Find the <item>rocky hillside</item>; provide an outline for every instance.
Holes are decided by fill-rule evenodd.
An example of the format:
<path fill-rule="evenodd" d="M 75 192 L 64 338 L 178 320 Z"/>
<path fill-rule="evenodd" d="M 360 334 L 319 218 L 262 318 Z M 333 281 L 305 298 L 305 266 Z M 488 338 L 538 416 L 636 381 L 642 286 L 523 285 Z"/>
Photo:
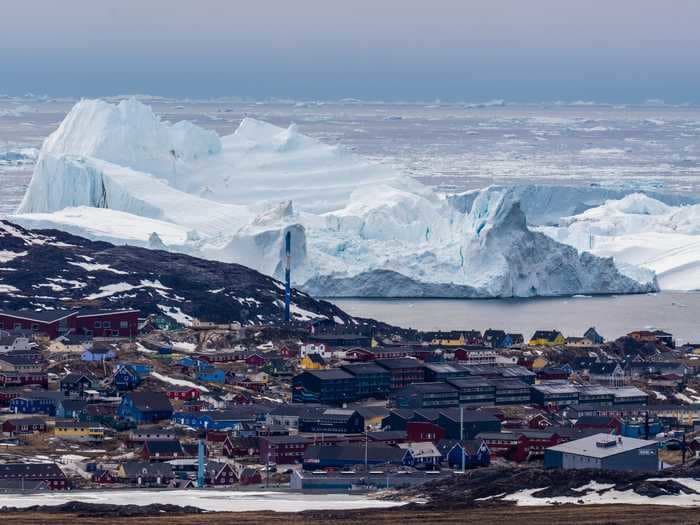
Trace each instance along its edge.
<path fill-rule="evenodd" d="M 195 318 L 218 322 L 239 321 L 246 324 L 268 323 L 281 320 L 283 315 L 284 285 L 278 281 L 244 266 L 200 259 L 182 254 L 91 241 L 59 231 L 31 231 L 5 221 L 0 221 L 0 309 L 53 309 L 85 306 L 111 308 L 139 308 L 145 313 L 161 313 L 183 323 Z M 316 300 L 304 293 L 294 290 L 292 296 L 292 314 L 295 320 L 304 321 L 320 318 L 334 319 L 338 323 L 355 323 L 353 319 L 331 303 Z"/>

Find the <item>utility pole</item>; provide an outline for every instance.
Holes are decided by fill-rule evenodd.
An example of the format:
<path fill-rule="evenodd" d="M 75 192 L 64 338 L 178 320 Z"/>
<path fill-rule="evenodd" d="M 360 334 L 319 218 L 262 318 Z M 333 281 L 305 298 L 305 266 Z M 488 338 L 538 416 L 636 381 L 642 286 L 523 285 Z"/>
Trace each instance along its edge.
<path fill-rule="evenodd" d="M 368 471 L 368 436 L 367 429 L 365 426 L 365 446 L 364 455 L 365 473 L 369 472 Z"/>
<path fill-rule="evenodd" d="M 465 461 L 464 438 L 464 406 L 460 404 L 460 442 L 462 465 L 462 473 L 465 474 Z"/>

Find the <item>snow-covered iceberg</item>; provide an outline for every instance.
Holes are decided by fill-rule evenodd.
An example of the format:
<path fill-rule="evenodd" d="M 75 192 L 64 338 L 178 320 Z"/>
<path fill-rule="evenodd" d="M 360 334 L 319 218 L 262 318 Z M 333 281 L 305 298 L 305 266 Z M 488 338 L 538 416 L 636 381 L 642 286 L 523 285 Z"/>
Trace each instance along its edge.
<path fill-rule="evenodd" d="M 671 290 L 700 290 L 700 205 L 672 206 L 643 194 L 626 195 L 623 199 L 610 200 L 601 205 L 574 216 L 562 218 L 557 227 L 542 227 L 541 231 L 557 241 L 571 245 L 580 251 L 606 257 L 613 257 L 620 268 L 639 268 L 656 274 L 660 288 Z"/>
<path fill-rule="evenodd" d="M 292 231 L 294 283 L 318 295 L 493 297 L 640 292 L 657 289 L 652 273 L 631 278 L 619 272 L 612 260 L 591 256 L 529 229 L 518 196 L 511 189 L 494 187 L 451 201 L 389 167 L 303 135 L 293 125 L 286 129 L 246 118 L 233 134 L 222 137 L 187 122 L 174 124 L 161 121 L 150 108 L 133 99 L 115 105 L 97 100 L 80 101 L 43 145 L 28 191 L 13 221 L 32 228 L 57 228 L 94 239 L 183 252 L 214 259 L 244 264 L 271 275 L 280 276 L 284 234 Z"/>

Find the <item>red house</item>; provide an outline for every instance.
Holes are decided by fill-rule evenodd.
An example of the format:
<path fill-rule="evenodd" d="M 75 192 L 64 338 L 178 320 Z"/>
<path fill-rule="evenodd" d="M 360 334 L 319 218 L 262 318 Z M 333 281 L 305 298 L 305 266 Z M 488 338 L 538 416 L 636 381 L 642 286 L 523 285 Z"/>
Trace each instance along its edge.
<path fill-rule="evenodd" d="M 0 374 L 0 386 L 6 388 L 16 386 L 38 385 L 44 388 L 48 388 L 48 374 L 45 372 L 10 371 L 9 371 L 2 371 Z M 0 395 L 0 404 L 2 404 L 3 399 Z"/>
<path fill-rule="evenodd" d="M 504 457 L 511 461 L 520 462 L 543 456 L 545 449 L 567 441 L 555 433 L 542 430 L 523 429 L 519 430 L 514 430 L 506 432 L 487 432 L 478 434 L 476 439 L 482 439 L 487 445 L 493 455 Z"/>
<path fill-rule="evenodd" d="M 221 486 L 233 485 L 238 479 L 232 466 L 228 463 L 208 462 L 205 469 L 206 477 L 206 482 L 208 485 Z"/>
<path fill-rule="evenodd" d="M 250 366 L 262 366 L 268 362 L 265 356 L 259 353 L 254 353 L 249 355 L 245 359 L 245 363 Z"/>
<path fill-rule="evenodd" d="M 168 398 L 186 401 L 194 400 L 199 399 L 200 395 L 199 389 L 192 387 L 174 385 L 169 387 L 166 391 Z"/>
<path fill-rule="evenodd" d="M 433 423 L 425 421 L 410 421 L 406 423 L 407 442 L 426 442 L 428 441 L 436 443 L 445 438 L 445 430 L 441 427 Z"/>
<path fill-rule="evenodd" d="M 295 358 L 299 356 L 299 349 L 295 347 L 285 345 L 280 348 L 279 353 L 281 357 L 289 359 L 291 358 Z"/>
<path fill-rule="evenodd" d="M 114 310 L 84 309 L 82 310 L 47 310 L 43 311 L 21 310 L 0 310 L 0 330 L 8 330 L 19 329 L 45 333 L 52 339 L 71 331 L 75 333 L 97 337 L 135 337 L 138 329 L 138 310 Z"/>
<path fill-rule="evenodd" d="M 75 320 L 75 326 L 77 333 L 81 334 L 90 335 L 94 337 L 109 337 L 132 338 L 137 335 L 139 310 L 126 309 L 122 310 L 114 310 L 85 309 L 77 312 Z"/>
<path fill-rule="evenodd" d="M 197 354 L 194 358 L 211 363 L 227 363 L 239 361 L 241 358 L 241 352 L 216 352 L 218 353 Z"/>
<path fill-rule="evenodd" d="M 593 415 L 588 416 L 581 416 L 576 422 L 574 426 L 575 428 L 583 430 L 595 430 L 605 434 L 614 431 L 616 435 L 620 435 L 622 423 L 616 416 Z"/>
<path fill-rule="evenodd" d="M 259 438 L 259 448 L 261 460 L 279 464 L 288 464 L 299 463 L 303 460 L 303 456 L 306 448 L 312 444 L 312 438 L 298 436 L 268 436 Z"/>
<path fill-rule="evenodd" d="M 77 311 L 63 310 L 31 311 L 33 310 L 0 310 L 0 330 L 8 330 L 19 329 L 45 333 L 53 340 L 70 329 L 75 329 Z"/>
<path fill-rule="evenodd" d="M 257 436 L 249 437 L 236 437 L 228 435 L 224 442 L 223 447 L 223 452 L 225 456 L 231 458 L 242 457 L 260 456 L 260 450 L 259 439 Z"/>

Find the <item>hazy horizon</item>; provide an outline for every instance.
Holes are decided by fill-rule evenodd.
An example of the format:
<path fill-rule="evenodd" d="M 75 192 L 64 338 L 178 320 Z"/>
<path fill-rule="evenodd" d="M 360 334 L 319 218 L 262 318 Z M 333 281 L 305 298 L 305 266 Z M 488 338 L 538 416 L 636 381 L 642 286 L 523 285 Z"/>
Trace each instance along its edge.
<path fill-rule="evenodd" d="M 361 0 L 346 4 L 301 0 L 292 4 L 267 0 L 243 4 L 214 0 L 175 4 L 161 0 L 124 0 L 116 6 L 82 0 L 28 0 L 3 6 L 4 27 L 0 34 L 0 94 L 19 95 L 29 92 L 60 96 L 102 96 L 140 93 L 166 96 L 325 99 L 483 101 L 497 98 L 524 102 L 589 100 L 612 103 L 638 103 L 657 98 L 670 103 L 700 103 L 700 42 L 695 25 L 700 18 L 700 3 L 680 0 L 670 5 L 646 0 L 592 1 L 582 5 L 543 0 L 524 3 L 511 0 L 435 0 L 428 5 L 388 0 L 381 2 Z"/>

